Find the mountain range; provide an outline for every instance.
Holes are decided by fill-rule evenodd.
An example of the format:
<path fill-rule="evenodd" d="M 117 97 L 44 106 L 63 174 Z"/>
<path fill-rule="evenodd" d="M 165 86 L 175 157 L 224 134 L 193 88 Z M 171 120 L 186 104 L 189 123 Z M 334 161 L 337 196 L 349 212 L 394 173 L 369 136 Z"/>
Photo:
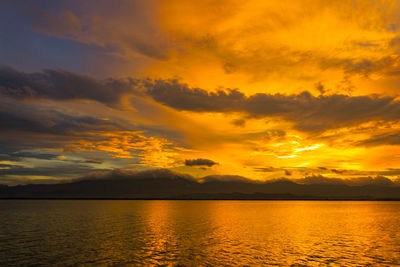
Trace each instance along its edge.
<path fill-rule="evenodd" d="M 0 185 L 0 198 L 69 199 L 236 199 L 261 200 L 265 199 L 300 200 L 313 199 L 320 200 L 324 199 L 329 200 L 400 200 L 400 185 L 382 177 L 366 179 L 364 183 L 351 183 L 337 179 L 332 179 L 320 177 L 314 177 L 297 181 L 293 180 L 283 179 L 264 182 L 258 182 L 238 176 L 228 176 L 214 175 L 196 179 L 189 175 L 177 173 L 166 169 L 151 170 L 138 172 L 126 171 L 118 169 L 107 173 L 96 173 L 77 179 L 62 183 L 52 184 L 33 184 L 12 186 Z"/>

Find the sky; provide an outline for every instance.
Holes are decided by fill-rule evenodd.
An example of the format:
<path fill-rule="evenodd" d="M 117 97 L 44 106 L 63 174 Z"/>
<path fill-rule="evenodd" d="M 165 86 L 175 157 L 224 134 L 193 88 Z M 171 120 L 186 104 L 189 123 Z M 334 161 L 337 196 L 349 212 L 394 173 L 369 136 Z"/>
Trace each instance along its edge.
<path fill-rule="evenodd" d="M 384 177 L 394 180 L 400 179 L 400 3 L 396 0 L 295 0 L 288 1 L 240 0 L 186 1 L 170 0 L 66 1 L 35 0 L 31 1 L 5 0 L 0 2 L 0 184 L 53 183 L 83 176 L 93 172 L 106 172 L 114 169 L 141 170 L 164 168 L 198 177 L 209 175 L 238 175 L 262 181 L 284 178 L 293 179 L 316 177 L 351 179 L 370 177 Z"/>

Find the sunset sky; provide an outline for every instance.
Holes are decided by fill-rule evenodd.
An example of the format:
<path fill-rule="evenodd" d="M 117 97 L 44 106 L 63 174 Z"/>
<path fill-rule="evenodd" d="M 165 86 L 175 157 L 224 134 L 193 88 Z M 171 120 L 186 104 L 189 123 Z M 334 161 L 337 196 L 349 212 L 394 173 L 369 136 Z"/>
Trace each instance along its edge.
<path fill-rule="evenodd" d="M 28 1 L 6 0 L 0 2 L 0 184 L 49 183 L 115 169 L 142 170 L 152 168 L 164 168 L 198 177 L 214 174 L 238 175 L 261 181 L 282 178 L 296 179 L 310 176 L 343 179 L 373 177 L 385 177 L 396 181 L 400 175 L 400 0 L 293 0 L 289 1 L 239 0 L 210 1 L 154 0 L 102 0 Z"/>

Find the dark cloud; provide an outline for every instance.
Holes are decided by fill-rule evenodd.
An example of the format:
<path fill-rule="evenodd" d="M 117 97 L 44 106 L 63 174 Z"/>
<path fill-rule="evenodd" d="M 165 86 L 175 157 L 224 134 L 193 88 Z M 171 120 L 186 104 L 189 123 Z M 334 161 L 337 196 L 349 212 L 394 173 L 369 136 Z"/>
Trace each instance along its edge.
<path fill-rule="evenodd" d="M 277 172 L 279 171 L 282 172 L 282 170 L 285 176 L 290 176 L 292 175 L 292 171 L 289 170 L 284 168 L 267 167 L 258 167 L 253 169 L 256 171 L 261 172 Z"/>
<path fill-rule="evenodd" d="M 361 141 L 357 143 L 358 145 L 363 146 L 367 146 L 386 145 L 400 145 L 400 133 L 395 133 L 397 134 L 389 134 L 375 135 L 370 138 Z"/>
<path fill-rule="evenodd" d="M 0 169 L 0 177 L 5 176 L 11 175 L 32 176 L 38 176 L 61 177 L 69 177 L 79 175 L 83 175 L 89 172 L 98 171 L 106 171 L 109 169 L 98 169 L 88 166 L 81 164 L 63 164 L 65 165 L 53 166 L 50 167 L 38 166 L 31 168 L 17 165 L 9 166 L 8 168 Z"/>
<path fill-rule="evenodd" d="M 347 171 L 343 170 L 331 169 L 331 172 L 338 174 L 342 174 L 346 172 Z"/>
<path fill-rule="evenodd" d="M 400 104 L 393 99 L 388 97 L 366 96 L 353 97 L 344 95 L 335 95 L 314 97 L 306 91 L 298 95 L 293 95 L 287 96 L 276 94 L 278 95 L 257 94 L 249 97 L 244 110 L 255 116 L 264 116 L 279 115 L 286 119 L 294 122 L 296 127 L 300 130 L 307 131 L 321 131 L 332 128 L 336 128 L 375 119 L 380 119 L 393 120 L 400 117 Z"/>
<path fill-rule="evenodd" d="M 256 168 L 253 169 L 260 172 L 274 172 L 279 171 L 282 169 L 271 167 L 258 167 Z"/>
<path fill-rule="evenodd" d="M 102 164 L 104 161 L 104 159 L 96 158 L 89 158 L 87 159 L 81 162 L 83 162 L 83 163 L 98 164 Z"/>
<path fill-rule="evenodd" d="M 203 159 L 199 158 L 197 159 L 189 160 L 185 160 L 185 165 L 188 166 L 206 166 L 211 167 L 219 163 L 217 163 L 213 161 L 208 159 Z"/>
<path fill-rule="evenodd" d="M 0 184 L 14 185 L 23 184 L 52 184 L 69 181 L 71 179 L 85 175 L 88 173 L 110 171 L 106 168 L 97 168 L 80 163 L 72 162 L 68 162 L 63 164 L 56 164 L 52 166 L 46 166 L 26 167 L 24 166 L 7 164 L 7 166 L 0 166 Z M 37 177 L 44 177 L 42 178 L 32 178 L 36 176 Z"/>
<path fill-rule="evenodd" d="M 6 185 L 11 186 L 21 185 L 34 184 L 56 184 L 64 181 L 59 179 L 61 178 L 54 178 L 56 179 L 51 178 L 37 179 L 33 179 L 28 177 L 18 176 L 9 176 L 11 177 L 4 176 L 0 176 L 0 189 L 2 188 L 1 187 Z"/>
<path fill-rule="evenodd" d="M 45 160 L 50 160 L 55 159 L 59 156 L 55 154 L 36 152 L 16 151 L 7 151 L 3 144 L 0 143 L 0 161 L 15 161 L 13 162 L 21 161 L 28 158 L 38 159 Z"/>
<path fill-rule="evenodd" d="M 285 170 L 285 175 L 287 176 L 291 176 L 292 174 L 292 172 L 288 170 Z"/>
<path fill-rule="evenodd" d="M 63 70 L 46 70 L 36 73 L 27 73 L 18 71 L 6 66 L 0 66 L 0 93 L 6 96 L 19 99 L 30 98 L 46 98 L 58 100 L 85 99 L 95 100 L 106 104 L 115 106 L 119 103 L 123 95 L 133 92 L 133 88 L 137 84 L 137 80 L 131 79 L 111 79 L 99 80 L 89 76 L 81 75 L 71 72 Z"/>
<path fill-rule="evenodd" d="M 247 122 L 243 119 L 236 119 L 232 121 L 232 124 L 239 127 L 244 127 L 246 123 Z"/>
<path fill-rule="evenodd" d="M 287 120 L 292 121 L 297 129 L 304 131 L 322 131 L 333 128 L 337 128 L 373 120 L 396 120 L 400 118 L 400 103 L 391 97 L 380 97 L 375 95 L 367 96 L 329 95 L 321 95 L 316 97 L 307 92 L 303 92 L 297 95 L 268 94 L 260 93 L 247 97 L 242 93 L 237 90 L 219 90 L 212 92 L 197 88 L 190 88 L 186 85 L 182 84 L 175 80 L 168 80 L 166 81 L 158 80 L 153 82 L 147 81 L 145 84 L 148 94 L 157 101 L 168 106 L 181 110 L 195 111 L 200 112 L 244 112 L 253 117 L 279 116 Z"/>
<path fill-rule="evenodd" d="M 235 89 L 226 91 L 220 90 L 210 93 L 202 89 L 196 88 L 189 88 L 187 85 L 180 83 L 176 80 L 161 80 L 151 81 L 149 80 L 144 83 L 148 94 L 153 97 L 154 100 L 174 108 L 181 110 L 212 112 L 233 111 L 239 107 L 243 106 L 243 102 L 245 98 L 244 94 Z"/>
<path fill-rule="evenodd" d="M 5 98 L 0 99 L 0 132 L 11 132 L 16 131 L 28 133 L 38 133 L 47 134 L 66 135 L 78 132 L 93 131 L 120 130 L 125 129 L 129 126 L 122 123 L 86 116 L 75 116 L 62 113 L 58 111 L 41 109 L 36 106 Z"/>

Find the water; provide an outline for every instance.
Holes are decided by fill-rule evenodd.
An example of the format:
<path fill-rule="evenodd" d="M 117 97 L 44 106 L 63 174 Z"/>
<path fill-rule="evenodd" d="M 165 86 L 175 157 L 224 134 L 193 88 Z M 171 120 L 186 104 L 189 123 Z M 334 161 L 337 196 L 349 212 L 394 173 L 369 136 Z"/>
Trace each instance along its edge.
<path fill-rule="evenodd" d="M 353 266 L 377 265 L 384 266 L 400 265 L 400 202 L 302 201 L 159 201 L 109 200 L 0 200 L 0 266 L 21 265 L 44 265 L 48 266 L 63 265 L 132 265 L 235 266 L 239 265 L 256 266 L 262 265 Z"/>

